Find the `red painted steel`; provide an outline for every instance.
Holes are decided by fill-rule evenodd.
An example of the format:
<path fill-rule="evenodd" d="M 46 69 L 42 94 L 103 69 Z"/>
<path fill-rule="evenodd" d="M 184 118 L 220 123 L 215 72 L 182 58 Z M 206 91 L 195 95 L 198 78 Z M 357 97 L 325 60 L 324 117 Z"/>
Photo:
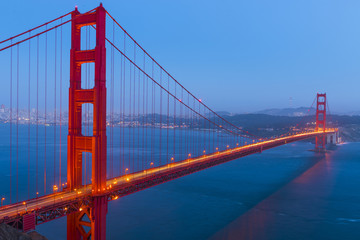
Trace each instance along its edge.
<path fill-rule="evenodd" d="M 326 128 L 326 93 L 322 94 L 317 93 L 317 99 L 316 118 L 316 126 L 315 130 L 317 131 L 321 131 L 325 132 Z M 326 139 L 326 135 L 320 135 L 322 136 L 317 136 L 315 142 L 316 140 L 315 149 L 318 151 L 324 151 L 325 149 Z"/>
<path fill-rule="evenodd" d="M 36 223 L 35 218 L 35 213 L 29 213 L 31 214 L 27 214 L 23 216 L 23 231 L 26 232 L 31 230 L 35 230 Z"/>
<path fill-rule="evenodd" d="M 68 231 L 67 233 L 68 239 L 88 239 L 91 234 L 91 239 L 106 239 L 106 223 L 107 201 L 101 194 L 106 188 L 106 81 L 106 59 L 105 36 L 106 13 L 101 4 L 94 12 L 82 14 L 76 9 L 72 14 L 72 28 L 70 60 L 70 78 L 69 101 L 69 123 L 68 146 L 68 189 L 73 190 L 82 186 L 82 160 L 84 152 L 92 152 L 92 191 L 95 198 L 93 205 L 90 210 L 88 206 L 82 211 L 68 215 Z M 94 50 L 81 50 L 81 27 L 88 25 L 96 25 L 96 45 Z M 93 104 L 93 136 L 83 136 L 81 132 L 82 126 L 82 104 L 87 103 Z M 81 89 L 81 67 L 83 63 L 88 63 L 92 61 L 95 65 L 95 81 L 93 89 Z M 91 222 L 91 233 L 83 231 L 83 227 L 84 223 L 83 219 L 84 215 L 88 216 Z M 84 211 L 88 211 L 92 214 L 84 214 Z"/>

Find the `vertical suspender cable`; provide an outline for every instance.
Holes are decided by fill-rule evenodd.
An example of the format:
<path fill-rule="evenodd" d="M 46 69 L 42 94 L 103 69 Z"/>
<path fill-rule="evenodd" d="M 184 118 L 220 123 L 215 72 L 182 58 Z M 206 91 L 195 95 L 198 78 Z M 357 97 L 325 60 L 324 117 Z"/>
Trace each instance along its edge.
<path fill-rule="evenodd" d="M 181 93 L 179 93 L 180 97 L 179 102 L 180 100 L 179 107 L 179 122 L 178 126 L 179 134 L 179 141 L 178 139 L 179 145 L 179 156 L 178 160 L 181 160 L 182 158 L 182 131 L 181 127 L 182 123 L 182 105 L 184 104 L 181 104 L 182 98 L 182 87 L 181 89 Z"/>
<path fill-rule="evenodd" d="M 160 134 L 159 139 L 160 148 L 159 163 L 160 167 L 162 164 L 161 160 L 162 152 L 162 89 L 158 89 L 160 90 L 160 102 L 159 100 L 160 106 L 160 132 L 159 130 Z M 162 71 L 160 68 L 160 85 L 162 85 Z"/>
<path fill-rule="evenodd" d="M 38 153 L 39 155 L 38 146 L 38 139 L 39 133 L 38 135 L 39 119 L 39 37 L 37 36 L 37 63 L 36 84 L 36 198 L 38 195 L 38 190 L 39 192 L 38 185 L 38 157 L 39 159 Z"/>
<path fill-rule="evenodd" d="M 174 129 L 173 144 L 173 160 L 175 160 L 176 148 L 176 98 L 174 98 Z M 176 84 L 175 82 L 175 87 L 174 96 L 177 97 L 176 94 L 177 96 L 176 91 Z"/>
<path fill-rule="evenodd" d="M 13 47 L 9 50 L 11 51 L 10 60 L 10 205 L 12 202 L 12 154 L 12 125 L 13 121 L 12 116 L 12 100 L 13 76 L 13 66 L 12 68 L 13 62 L 13 55 L 12 51 Z M 11 39 L 11 43 L 12 45 L 12 41 Z"/>
<path fill-rule="evenodd" d="M 183 116 L 184 118 L 183 113 L 183 104 L 180 103 L 180 120 L 179 124 L 180 136 L 180 152 L 181 156 L 179 160 L 182 160 L 184 148 L 183 139 Z M 183 88 L 181 88 L 181 101 L 184 101 L 183 96 Z"/>
<path fill-rule="evenodd" d="M 186 135 L 186 156 L 184 157 L 189 158 L 190 158 L 189 155 L 191 150 L 190 149 L 191 144 L 190 135 L 190 113 L 189 108 L 185 108 L 185 115 Z M 185 98 L 187 98 L 187 105 L 190 106 L 190 101 L 189 94 L 185 92 Z"/>
<path fill-rule="evenodd" d="M 156 152 L 156 140 L 155 142 L 156 136 L 156 101 L 156 86 L 154 82 L 153 83 L 153 90 L 152 94 L 153 104 L 153 108 L 152 112 L 153 118 L 153 142 L 154 140 L 153 149 L 153 159 L 156 160 L 157 165 L 159 166 L 158 158 L 157 158 L 155 154 Z M 152 67 L 152 78 L 154 78 L 155 71 L 155 67 L 153 62 Z"/>
<path fill-rule="evenodd" d="M 114 124 L 113 126 L 114 122 L 114 49 L 112 46 L 111 51 L 111 80 L 110 85 L 111 83 L 110 102 L 110 122 L 111 120 L 110 127 L 110 152 L 111 150 L 110 159 L 110 172 L 109 174 L 112 179 L 113 175 L 113 160 L 114 150 L 113 152 L 114 146 L 114 128 L 113 130 Z M 115 42 L 115 35 L 114 37 L 115 28 L 114 21 L 113 23 L 113 34 L 112 32 L 113 38 L 113 42 Z"/>
<path fill-rule="evenodd" d="M 112 150 L 112 156 L 111 154 L 112 159 L 111 160 L 112 162 L 111 167 L 112 165 L 111 174 L 112 179 L 114 176 L 114 137 L 114 117 L 115 93 L 115 61 L 114 48 L 112 47 L 113 54 L 112 59 L 112 112 L 111 110 L 112 118 L 111 128 L 112 130 L 112 147 L 111 152 Z M 115 42 L 115 26 L 113 22 L 113 42 Z"/>
<path fill-rule="evenodd" d="M 59 109 L 60 107 L 59 116 L 59 157 L 59 185 L 61 191 L 62 184 L 61 173 L 61 169 L 62 151 L 62 49 L 63 45 L 62 40 L 62 31 L 63 27 L 61 25 L 60 32 L 60 70 L 59 68 L 60 74 L 60 103 Z M 61 24 L 62 22 L 62 17 L 61 19 Z"/>
<path fill-rule="evenodd" d="M 190 136 L 190 142 L 191 144 L 189 148 L 191 153 L 191 157 L 192 159 L 195 155 L 195 141 L 194 143 L 195 137 L 194 139 L 195 135 L 194 118 L 194 113 L 191 111 L 189 111 L 190 117 L 189 115 L 190 129 L 191 127 Z M 195 99 L 190 97 L 189 106 L 193 105 L 193 109 L 194 109 L 195 103 Z M 192 100 L 192 104 L 191 102 Z"/>
<path fill-rule="evenodd" d="M 141 124 L 140 117 L 140 98 L 141 100 L 140 96 L 141 82 L 140 83 L 141 79 L 140 70 L 138 70 L 138 97 L 137 95 L 138 102 L 138 106 L 137 123 L 138 121 L 137 128 L 137 140 L 138 138 L 137 146 L 138 152 L 137 156 L 138 162 L 138 166 L 137 171 L 140 171 L 140 122 Z M 139 63 L 141 60 L 139 56 L 139 58 Z"/>
<path fill-rule="evenodd" d="M 211 127 L 211 123 L 209 121 L 208 124 L 208 144 L 207 148 L 209 149 L 207 149 L 209 153 L 212 153 L 211 144 L 211 129 L 210 131 Z M 208 115 L 210 119 L 211 115 L 209 111 L 208 114 Z"/>
<path fill-rule="evenodd" d="M 28 161 L 27 165 L 28 165 L 27 173 L 28 191 L 28 199 L 30 199 L 30 121 L 31 118 L 30 113 L 30 88 L 31 84 L 30 86 L 31 63 L 30 65 L 31 59 L 31 40 L 29 40 L 29 62 L 28 83 Z M 29 37 L 31 36 L 31 32 L 29 32 Z"/>
<path fill-rule="evenodd" d="M 56 124 L 56 113 L 57 115 L 56 108 L 56 102 L 57 82 L 57 27 L 55 30 L 55 51 L 54 58 L 55 56 L 54 67 L 54 150 L 53 169 L 53 175 L 54 173 L 53 180 L 53 186 L 57 185 L 56 184 Z"/>
<path fill-rule="evenodd" d="M 108 174 L 110 177 L 111 179 L 112 165 L 111 167 L 112 161 L 112 125 L 111 127 L 112 121 L 112 81 L 113 63 L 112 65 L 113 55 L 113 46 L 110 51 L 110 81 L 108 82 L 110 90 L 109 94 L 107 96 L 109 100 L 109 106 L 108 104 L 109 109 L 108 114 L 109 112 L 109 139 L 108 143 L 109 151 L 108 150 L 109 156 L 107 160 L 108 161 L 109 159 L 109 165 L 108 167 L 110 168 L 108 172 Z"/>
<path fill-rule="evenodd" d="M 205 156 L 205 152 L 207 155 L 206 148 L 206 139 L 207 141 L 206 136 L 206 132 L 207 134 L 206 127 L 207 121 L 204 117 L 203 135 L 204 135 L 203 143 L 204 143 L 203 149 L 204 153 Z M 206 116 L 206 109 L 204 106 L 204 116 Z"/>
<path fill-rule="evenodd" d="M 152 82 L 151 95 L 151 129 L 151 161 L 154 165 L 155 167 L 154 156 L 154 129 L 155 125 L 154 114 L 154 82 Z M 154 64 L 152 61 L 152 79 L 154 76 Z"/>
<path fill-rule="evenodd" d="M 132 104 L 131 102 L 132 98 L 132 93 L 131 89 L 132 85 L 131 82 L 132 70 L 131 66 L 132 66 L 130 62 L 129 63 L 129 124 L 128 128 L 129 140 L 129 162 L 128 169 L 131 169 L 131 142 L 132 144 L 131 137 L 131 132 L 132 116 L 131 117 L 132 112 L 131 110 Z"/>
<path fill-rule="evenodd" d="M 145 133 L 146 143 L 145 147 L 147 151 L 148 149 L 148 102 L 149 104 L 148 97 L 149 93 L 148 89 L 149 81 L 148 77 L 146 77 L 146 116 L 145 114 L 146 118 L 146 126 Z M 147 153 L 146 159 L 148 159 L 148 150 Z M 151 161 L 153 160 L 150 157 Z"/>
<path fill-rule="evenodd" d="M 170 100 L 170 95 L 171 94 L 167 93 L 167 132 L 166 130 L 167 134 L 167 141 L 166 139 L 167 145 L 167 154 L 166 152 L 167 165 L 169 162 L 169 127 L 170 115 L 169 117 L 170 113 L 170 106 L 169 108 L 170 102 L 169 104 Z M 167 88 L 168 92 L 170 91 L 169 87 L 170 87 L 169 75 L 166 76 L 168 76 L 167 79 Z"/>
<path fill-rule="evenodd" d="M 133 112 L 132 116 L 133 122 L 132 133 L 133 139 L 132 137 L 133 143 L 133 150 L 132 148 L 133 154 L 133 166 L 132 171 L 135 172 L 135 165 L 136 167 L 135 160 L 136 162 L 135 153 L 135 132 L 136 124 L 135 126 L 136 114 L 135 116 L 136 108 L 136 101 L 135 103 L 136 97 L 135 98 L 136 88 L 136 68 L 134 65 L 133 80 Z M 136 61 L 136 44 L 134 44 L 134 64 Z"/>
<path fill-rule="evenodd" d="M 16 124 L 16 202 L 18 202 L 18 164 L 19 157 L 18 153 L 19 147 L 18 137 L 19 127 L 18 129 L 19 121 L 19 43 L 17 46 L 17 104 L 16 117 L 17 115 Z"/>
<path fill-rule="evenodd" d="M 144 76 L 144 88 L 145 92 L 144 96 L 145 100 L 145 108 L 144 112 L 145 118 L 145 147 L 144 145 L 145 151 L 145 169 L 149 168 L 148 167 L 148 157 L 149 159 L 148 152 L 148 77 L 146 76 Z M 144 63 L 144 72 L 146 68 L 145 62 Z"/>
<path fill-rule="evenodd" d="M 44 143 L 44 194 L 46 194 L 46 158 L 47 140 L 47 131 L 46 127 L 47 123 L 47 31 L 45 34 L 45 75 L 44 79 L 45 83 L 44 96 L 44 103 L 45 107 L 44 114 L 44 138 L 45 136 Z M 46 28 L 47 30 L 47 26 L 46 24 Z"/>
<path fill-rule="evenodd" d="M 123 150 L 125 150 L 125 121 L 126 103 L 126 95 L 125 97 L 126 91 L 125 92 L 126 82 L 126 60 L 124 56 L 123 65 L 123 90 L 122 88 L 123 94 L 123 121 L 124 127 L 123 134 L 122 138 Z M 123 165 L 122 169 L 124 173 L 125 171 L 125 151 L 123 151 Z M 124 54 L 126 54 L 126 35 L 124 31 Z"/>
<path fill-rule="evenodd" d="M 120 85 L 119 83 L 120 88 L 119 89 L 120 95 L 119 99 L 120 99 L 119 105 L 120 113 L 120 124 L 119 145 L 120 152 L 119 153 L 119 176 L 121 175 L 122 171 L 122 152 L 125 150 L 123 149 L 122 148 L 122 137 L 124 125 L 124 121 L 122 117 L 123 111 L 124 111 L 122 108 L 122 96 L 123 98 L 122 89 L 122 84 L 123 78 L 122 80 L 123 72 L 123 57 L 121 54 L 120 59 Z"/>
<path fill-rule="evenodd" d="M 142 133 L 142 139 L 143 137 L 142 146 L 143 151 L 142 156 L 142 170 L 144 170 L 144 163 L 146 150 L 145 145 L 145 74 L 143 74 L 143 95 L 142 93 L 143 104 L 142 111 L 143 109 L 142 126 L 143 124 Z M 143 68 L 145 72 L 145 52 L 144 54 L 143 63 Z"/>

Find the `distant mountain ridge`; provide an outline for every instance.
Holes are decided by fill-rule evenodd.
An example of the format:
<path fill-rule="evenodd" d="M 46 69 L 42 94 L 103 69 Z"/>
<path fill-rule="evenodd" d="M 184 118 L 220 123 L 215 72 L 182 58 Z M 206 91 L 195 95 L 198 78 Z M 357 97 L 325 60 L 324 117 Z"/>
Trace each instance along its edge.
<path fill-rule="evenodd" d="M 240 113 L 241 114 L 262 114 L 274 116 L 278 116 L 297 117 L 315 115 L 316 111 L 316 109 L 315 108 L 311 108 L 311 109 L 303 107 L 298 107 L 300 108 L 287 108 L 281 109 L 279 108 L 267 109 L 255 112 Z M 232 112 L 222 111 L 215 112 L 221 116 L 230 116 L 239 115 L 239 113 L 230 113 Z M 210 113 L 209 116 L 213 116 Z"/>
<path fill-rule="evenodd" d="M 353 112 L 349 112 L 345 115 L 354 116 L 359 116 L 360 115 L 360 111 L 351 111 Z"/>
<path fill-rule="evenodd" d="M 273 111 L 274 114 L 257 113 L 249 114 L 240 114 L 229 116 L 222 116 L 227 120 L 233 124 L 240 127 L 244 130 L 258 136 L 267 137 L 279 135 L 289 132 L 293 128 L 314 127 L 315 118 L 314 114 L 310 114 L 299 116 L 293 116 L 297 114 L 305 114 L 297 109 L 298 110 L 293 111 L 283 112 Z M 328 118 L 327 127 L 339 127 L 341 136 L 344 141 L 353 142 L 360 142 L 360 116 L 340 115 L 332 115 Z M 273 115 L 275 114 L 294 114 L 291 116 Z M 312 109 L 310 113 L 316 110 Z"/>
<path fill-rule="evenodd" d="M 254 113 L 257 114 L 264 114 L 276 116 L 280 116 L 299 117 L 304 116 L 313 115 L 316 113 L 316 109 L 314 108 L 310 108 L 300 107 L 298 108 L 288 108 L 280 109 L 276 108 L 272 109 L 267 109 L 260 111 Z"/>
<path fill-rule="evenodd" d="M 297 108 L 284 108 L 282 109 L 278 108 L 261 110 L 261 111 L 254 112 L 254 114 L 263 114 L 275 116 L 280 116 L 299 117 L 304 116 L 315 115 L 316 111 L 316 108 L 311 108 L 311 109 L 304 107 L 299 107 Z M 342 112 L 331 112 L 332 115 L 337 115 L 356 116 L 360 116 L 360 111 Z"/>
<path fill-rule="evenodd" d="M 234 115 L 232 113 L 225 111 L 216 111 L 217 114 L 221 116 L 229 116 Z M 211 116 L 211 114 L 208 115 Z"/>

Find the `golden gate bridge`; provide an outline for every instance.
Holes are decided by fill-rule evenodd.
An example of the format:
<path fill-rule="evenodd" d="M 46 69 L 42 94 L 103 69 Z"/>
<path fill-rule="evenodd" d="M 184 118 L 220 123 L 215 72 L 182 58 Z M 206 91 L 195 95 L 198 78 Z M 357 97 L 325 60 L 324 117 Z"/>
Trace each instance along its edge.
<path fill-rule="evenodd" d="M 8 159 L 2 168 L 8 170 L 8 179 L 0 186 L 3 193 L 0 211 L 0 222 L 8 224 L 25 232 L 34 229 L 36 225 L 67 216 L 67 239 L 106 239 L 106 216 L 108 202 L 150 187 L 226 162 L 293 142 L 315 137 L 315 151 L 325 151 L 326 136 L 338 134 L 337 128 L 327 128 L 327 103 L 326 94 L 316 94 L 316 118 L 313 125 L 299 123 L 298 127 L 285 134 L 268 138 L 258 137 L 231 123 L 214 111 L 182 85 L 159 64 L 101 5 L 85 13 L 75 10 L 29 30 L 0 42 L 0 55 L 2 62 L 2 77 L 9 80 L 3 85 L 2 99 L 9 107 L 3 107 L 3 123 L 7 133 L 1 137 L 8 138 L 8 147 L 4 154 Z M 71 81 L 63 81 L 69 76 Z M 66 130 L 68 135 L 61 134 Z"/>

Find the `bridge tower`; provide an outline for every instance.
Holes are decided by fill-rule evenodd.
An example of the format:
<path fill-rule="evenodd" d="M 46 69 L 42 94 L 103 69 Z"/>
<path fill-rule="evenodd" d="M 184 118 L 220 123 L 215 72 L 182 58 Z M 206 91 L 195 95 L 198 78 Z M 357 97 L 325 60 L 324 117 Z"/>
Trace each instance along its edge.
<path fill-rule="evenodd" d="M 321 131 L 325 132 L 326 130 L 326 93 L 322 94 L 317 93 L 317 99 L 316 118 L 316 126 L 315 130 L 317 131 Z M 316 137 L 315 150 L 320 152 L 325 151 L 326 137 L 325 133 L 324 135 L 318 136 Z"/>
<path fill-rule="evenodd" d="M 83 185 L 82 180 L 82 164 L 83 154 L 87 152 L 91 153 L 92 174 L 91 175 L 92 182 L 93 202 L 92 206 L 86 206 L 80 207 L 81 211 L 69 215 L 67 221 L 67 239 L 73 240 L 86 239 L 106 239 L 106 224 L 107 202 L 107 198 L 100 195 L 106 188 L 106 114 L 106 59 L 105 36 L 106 12 L 101 3 L 100 6 L 90 13 L 80 14 L 76 7 L 72 14 L 70 64 L 69 112 L 68 141 L 67 178 L 67 187 L 71 190 L 79 188 Z M 82 136 L 82 104 L 86 103 L 93 104 L 93 131 L 92 136 Z M 94 49 L 86 50 L 81 50 L 81 27 L 90 25 L 96 26 L 96 45 Z M 83 63 L 94 63 L 95 70 L 94 85 L 93 89 L 85 89 L 81 88 L 81 68 Z M 90 230 L 86 231 L 90 226 Z"/>

